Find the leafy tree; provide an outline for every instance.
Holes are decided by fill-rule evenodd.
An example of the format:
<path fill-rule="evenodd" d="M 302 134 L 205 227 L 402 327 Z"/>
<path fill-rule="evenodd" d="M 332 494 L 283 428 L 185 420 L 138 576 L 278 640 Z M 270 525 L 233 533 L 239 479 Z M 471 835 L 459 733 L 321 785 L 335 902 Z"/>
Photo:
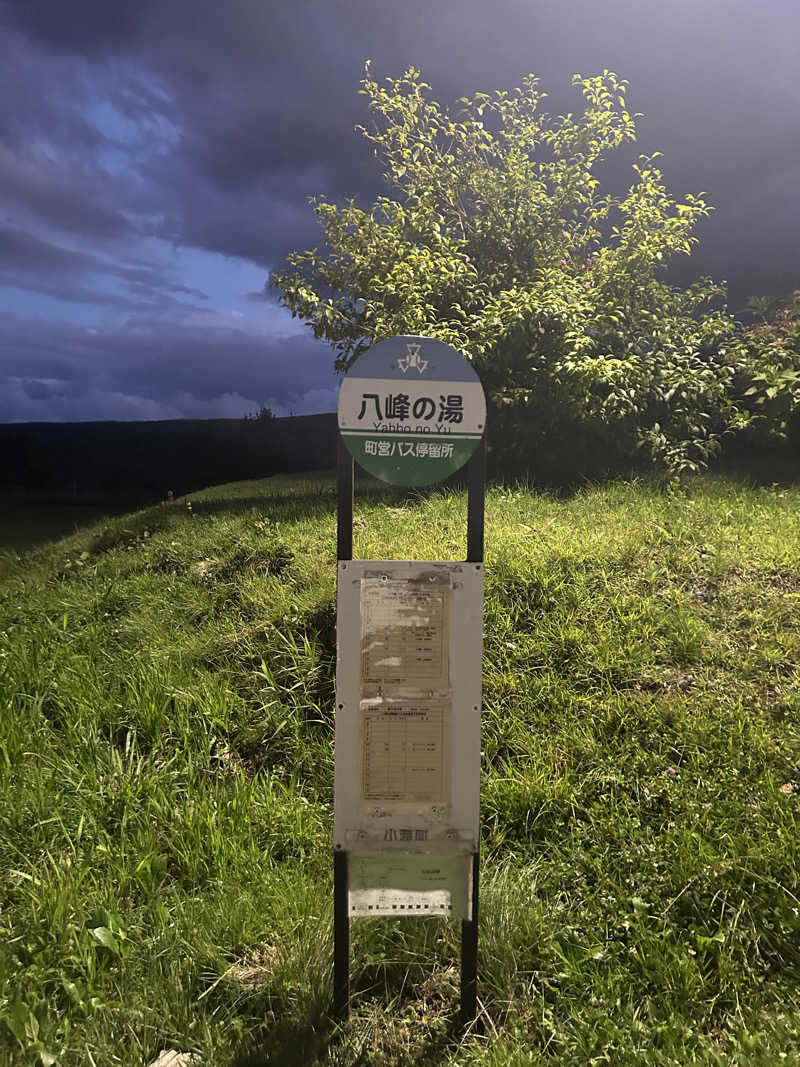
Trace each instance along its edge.
<path fill-rule="evenodd" d="M 757 296 L 753 295 L 748 298 L 743 309 L 746 312 L 757 318 L 764 324 L 769 323 L 770 315 L 774 310 L 779 301 L 774 296 L 766 295 Z"/>
<path fill-rule="evenodd" d="M 732 397 L 737 348 L 735 324 L 724 309 L 725 290 L 707 278 L 684 290 L 661 279 L 672 257 L 691 253 L 694 225 L 711 211 L 701 193 L 676 201 L 667 192 L 654 155 L 637 159 L 634 182 L 622 197 L 601 192 L 597 168 L 609 153 L 635 138 L 635 118 L 626 105 L 627 83 L 606 69 L 600 76 L 572 78 L 583 97 L 583 113 L 552 117 L 541 110 L 545 96 L 532 74 L 517 89 L 461 98 L 456 118 L 431 98 L 415 67 L 381 87 L 371 76 L 368 62 L 362 87 L 375 123 L 358 129 L 373 146 L 394 196 L 380 196 L 369 209 L 311 198 L 328 248 L 290 254 L 289 269 L 272 275 L 282 303 L 335 348 L 337 369 L 345 369 L 371 342 L 402 333 L 437 337 L 465 353 L 481 375 L 490 405 L 492 440 L 507 461 L 522 456 L 540 470 L 587 469 L 644 452 L 673 473 L 701 467 L 718 448 L 721 435 L 744 421 Z"/>
<path fill-rule="evenodd" d="M 746 304 L 748 309 L 762 320 L 742 332 L 741 347 L 738 360 L 737 391 L 743 408 L 749 416 L 749 437 L 755 444 L 776 444 L 793 434 L 800 442 L 800 288 L 784 300 L 768 297 L 751 297 Z"/>
<path fill-rule="evenodd" d="M 271 409 L 262 404 L 257 412 L 252 412 L 244 414 L 244 420 L 247 421 L 268 422 L 274 420 L 274 414 Z"/>

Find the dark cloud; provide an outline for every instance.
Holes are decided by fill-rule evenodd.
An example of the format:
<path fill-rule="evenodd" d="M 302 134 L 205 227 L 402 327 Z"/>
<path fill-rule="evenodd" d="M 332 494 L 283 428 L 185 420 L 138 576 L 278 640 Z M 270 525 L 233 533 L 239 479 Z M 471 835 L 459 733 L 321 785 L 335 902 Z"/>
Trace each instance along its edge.
<path fill-rule="evenodd" d="M 0 38 L 3 50 L 3 61 L 0 65 L 0 141 L 7 147 L 26 150 L 29 145 L 66 145 L 73 156 L 86 152 L 93 152 L 104 143 L 105 137 L 86 113 L 87 93 L 90 69 L 87 64 L 68 53 L 54 52 L 15 28 L 6 26 L 0 20 Z"/>
<path fill-rule="evenodd" d="M 12 316 L 0 319 L 0 421 L 43 420 L 77 417 L 69 413 L 81 410 L 85 418 L 133 418 L 210 417 L 221 397 L 229 414 L 240 415 L 266 405 L 278 414 L 334 409 L 336 384 L 330 351 L 301 336 L 271 336 L 217 323 L 212 315 L 187 325 L 133 317 L 118 328 L 82 327 Z M 98 405 L 100 397 L 108 404 L 106 416 Z M 286 373 L 286 364 L 291 362 L 291 375 Z M 232 410 L 241 401 L 241 411 Z"/>
<path fill-rule="evenodd" d="M 58 48 L 93 53 L 109 48 L 128 47 L 138 28 L 152 5 L 153 0 L 75 0 L 70 3 L 47 2 L 47 0 L 13 0 L 0 7 L 0 18 L 4 17 L 32 36 Z"/>
<path fill-rule="evenodd" d="M 206 301 L 209 294 L 170 280 L 163 271 L 156 268 L 105 259 L 95 254 L 54 244 L 17 227 L 0 224 L 0 284 L 40 293 L 56 299 L 116 308 L 121 311 L 136 312 L 148 304 L 165 308 L 176 306 L 187 307 L 183 297 Z M 122 292 L 101 288 L 97 280 L 104 284 L 109 281 L 123 285 Z"/>
<path fill-rule="evenodd" d="M 119 238 L 134 229 L 126 214 L 118 207 L 104 202 L 108 194 L 98 175 L 85 167 L 67 166 L 43 152 L 22 151 L 12 152 L 0 144 L 0 182 L 7 211 L 12 209 L 16 215 L 19 209 L 51 226 L 82 235 L 89 239 Z"/>
<path fill-rule="evenodd" d="M 157 233 L 169 240 L 178 240 L 202 249 L 251 260 L 267 271 L 277 262 L 282 263 L 288 253 L 297 243 L 315 245 L 320 242 L 320 231 L 312 211 L 305 202 L 296 203 L 284 193 L 270 193 L 255 182 L 252 188 L 227 195 L 210 184 L 199 181 L 190 182 L 186 169 L 178 165 L 163 177 L 163 186 L 169 190 L 172 209 L 161 221 Z"/>
<path fill-rule="evenodd" d="M 50 271 L 70 273 L 83 270 L 96 261 L 96 257 L 86 252 L 74 251 L 51 244 L 15 226 L 5 225 L 0 228 L 0 262 L 3 266 L 24 272 Z"/>

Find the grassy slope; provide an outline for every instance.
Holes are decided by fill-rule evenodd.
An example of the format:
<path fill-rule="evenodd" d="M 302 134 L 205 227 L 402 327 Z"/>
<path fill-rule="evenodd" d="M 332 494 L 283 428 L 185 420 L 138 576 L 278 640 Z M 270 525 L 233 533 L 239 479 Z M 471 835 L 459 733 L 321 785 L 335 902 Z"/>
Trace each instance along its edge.
<path fill-rule="evenodd" d="M 354 1013 L 342 1034 L 324 1019 L 330 994 L 332 738 L 335 550 L 334 492 L 330 480 L 308 477 L 227 486 L 107 523 L 0 566 L 0 1019 L 0 1063 L 147 1064 L 165 1047 L 199 1050 L 208 1064 L 664 1064 L 800 1064 L 800 837 L 800 492 L 746 488 L 708 477 L 671 497 L 648 485 L 611 485 L 561 499 L 496 487 L 487 499 L 483 901 L 480 967 L 484 1033 L 461 1038 L 451 1023 L 457 988 L 458 926 L 435 920 L 361 920 L 353 925 Z M 356 554 L 362 557 L 458 558 L 463 550 L 464 498 L 442 494 L 418 501 L 367 493 L 358 507 Z"/>
<path fill-rule="evenodd" d="M 0 493 L 0 553 L 21 552 L 30 547 L 67 536 L 82 527 L 106 517 L 130 511 L 152 500 L 154 496 L 142 493 L 108 498 L 72 498 L 44 491 Z"/>

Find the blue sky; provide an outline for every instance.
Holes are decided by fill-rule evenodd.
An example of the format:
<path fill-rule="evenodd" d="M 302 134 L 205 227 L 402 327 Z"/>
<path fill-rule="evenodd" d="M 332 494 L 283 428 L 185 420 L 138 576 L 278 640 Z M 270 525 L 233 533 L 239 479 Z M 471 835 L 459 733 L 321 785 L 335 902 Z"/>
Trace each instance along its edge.
<path fill-rule="evenodd" d="M 321 243 L 308 197 L 356 198 L 365 206 L 385 190 L 368 146 L 353 130 L 367 115 L 358 87 L 366 58 L 379 79 L 416 65 L 444 104 L 480 89 L 512 88 L 529 72 L 540 75 L 554 112 L 577 107 L 570 75 L 612 69 L 629 80 L 632 107 L 643 114 L 636 152 L 661 151 L 667 187 L 677 195 L 704 190 L 716 210 L 700 229 L 701 244 L 677 281 L 708 274 L 729 281 L 731 310 L 739 310 L 748 294 L 785 293 L 800 285 L 797 249 L 800 245 L 800 65 L 796 60 L 800 8 L 780 0 L 754 5 L 733 0 L 663 0 L 658 4 L 611 0 L 600 6 L 577 0 L 498 0 L 493 6 L 471 0 L 382 4 L 369 0 L 300 0 L 291 6 L 236 0 L 220 5 L 198 0 L 0 0 L 0 356 L 0 421 L 215 417 L 239 417 L 265 404 L 279 414 L 334 410 L 337 387 L 331 350 L 263 291 L 270 272 L 283 266 L 287 252 Z"/>

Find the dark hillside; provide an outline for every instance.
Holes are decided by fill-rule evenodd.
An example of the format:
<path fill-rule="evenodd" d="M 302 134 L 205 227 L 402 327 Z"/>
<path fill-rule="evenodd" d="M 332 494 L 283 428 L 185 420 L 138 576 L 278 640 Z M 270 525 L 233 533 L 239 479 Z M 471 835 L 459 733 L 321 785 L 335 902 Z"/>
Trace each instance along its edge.
<path fill-rule="evenodd" d="M 335 462 L 335 414 L 326 414 L 263 420 L 182 420 L 143 422 L 32 423 L 0 425 L 0 489 L 68 491 L 77 496 L 93 492 L 111 496 L 137 490 L 163 497 L 171 489 L 177 494 L 224 482 L 331 467 Z"/>

